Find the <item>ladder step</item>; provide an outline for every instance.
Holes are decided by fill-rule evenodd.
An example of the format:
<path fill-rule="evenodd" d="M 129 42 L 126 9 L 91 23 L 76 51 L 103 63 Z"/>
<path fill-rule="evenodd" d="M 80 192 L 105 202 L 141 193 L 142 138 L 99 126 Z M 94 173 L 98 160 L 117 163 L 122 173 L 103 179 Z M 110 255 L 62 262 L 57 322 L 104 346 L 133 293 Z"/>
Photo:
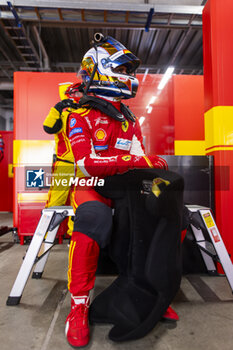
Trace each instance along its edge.
<path fill-rule="evenodd" d="M 31 53 L 22 53 L 21 55 L 25 57 L 35 56 L 35 54 Z"/>
<path fill-rule="evenodd" d="M 14 26 L 4 26 L 5 29 L 10 30 L 14 30 L 12 29 L 17 30 L 21 30 L 22 28 Z"/>
<path fill-rule="evenodd" d="M 11 39 L 16 40 L 26 40 L 28 39 L 24 36 L 19 36 L 21 37 L 15 36 L 11 36 Z"/>
<path fill-rule="evenodd" d="M 17 45 L 15 46 L 19 49 L 27 49 L 32 48 L 28 45 Z"/>
<path fill-rule="evenodd" d="M 39 62 L 35 61 L 25 61 L 26 63 L 31 64 L 39 64 Z"/>

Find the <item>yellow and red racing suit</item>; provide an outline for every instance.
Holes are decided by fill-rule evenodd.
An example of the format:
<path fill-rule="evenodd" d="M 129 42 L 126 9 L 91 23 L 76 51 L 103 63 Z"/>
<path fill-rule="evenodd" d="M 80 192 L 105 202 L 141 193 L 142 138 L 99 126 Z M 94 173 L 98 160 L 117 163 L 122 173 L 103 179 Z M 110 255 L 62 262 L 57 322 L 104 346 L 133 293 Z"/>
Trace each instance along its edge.
<path fill-rule="evenodd" d="M 51 109 L 43 124 L 45 130 L 49 133 L 54 134 L 55 144 L 55 152 L 56 160 L 53 164 L 52 169 L 53 178 L 58 180 L 50 187 L 48 194 L 48 199 L 46 204 L 46 208 L 54 206 L 61 206 L 67 204 L 68 198 L 71 205 L 73 204 L 72 195 L 72 189 L 69 185 L 64 187 L 59 179 L 66 179 L 68 185 L 70 177 L 74 177 L 75 168 L 74 165 L 74 158 L 69 140 L 67 136 L 67 125 L 68 117 L 70 110 L 63 111 L 61 115 L 55 108 L 51 108 Z M 71 235 L 73 230 L 73 222 L 69 216 L 68 225 L 68 231 L 67 233 Z"/>
<path fill-rule="evenodd" d="M 167 168 L 166 161 L 158 156 L 146 156 L 144 149 L 142 136 L 138 120 L 134 122 L 126 120 L 123 123 L 94 108 L 90 109 L 81 108 L 70 114 L 69 118 L 67 135 L 68 134 L 77 167 L 77 171 L 76 176 L 80 178 L 98 177 L 102 178 L 119 173 L 123 173 L 134 168 Z M 99 247 L 96 241 L 88 236 L 86 232 L 73 231 L 69 254 L 68 287 L 72 295 L 86 295 L 90 289 L 94 288 L 95 274 L 99 253 Z M 74 197 L 75 207 L 80 207 L 76 210 L 78 211 L 83 203 L 96 201 L 111 207 L 111 201 L 103 197 L 95 191 L 93 187 L 80 185 L 76 187 Z M 111 102 L 117 108 L 120 112 L 120 102 Z"/>

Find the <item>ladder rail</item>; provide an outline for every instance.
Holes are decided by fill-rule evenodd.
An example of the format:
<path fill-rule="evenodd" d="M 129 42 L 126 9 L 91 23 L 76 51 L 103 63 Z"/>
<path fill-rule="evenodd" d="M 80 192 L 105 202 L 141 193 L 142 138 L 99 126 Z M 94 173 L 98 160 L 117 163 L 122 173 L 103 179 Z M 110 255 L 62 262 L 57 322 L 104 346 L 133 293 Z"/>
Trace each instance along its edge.
<path fill-rule="evenodd" d="M 200 251 L 201 254 L 205 264 L 208 272 L 212 274 L 215 273 L 216 273 L 216 267 L 212 258 L 210 255 L 199 247 Z M 197 243 L 205 241 L 205 238 L 201 229 L 197 229 L 194 225 L 191 224 L 190 226 L 192 230 L 194 236 Z"/>
<path fill-rule="evenodd" d="M 202 219 L 209 234 L 210 238 L 219 258 L 227 279 L 233 293 L 233 265 L 225 246 L 220 233 L 218 229 L 210 209 L 209 208 L 207 209 L 200 209 L 199 212 Z"/>
<path fill-rule="evenodd" d="M 73 208 L 70 206 L 62 206 L 60 207 L 52 207 L 43 209 L 42 214 L 30 244 L 20 268 L 17 276 L 7 300 L 6 304 L 9 306 L 19 304 L 22 294 L 31 272 L 34 264 L 36 263 L 35 270 L 35 276 L 42 275 L 44 267 L 46 263 L 54 241 L 59 227 L 61 222 L 68 216 L 74 216 Z M 39 251 L 41 250 L 41 246 L 43 251 L 41 255 L 37 261 Z"/>
<path fill-rule="evenodd" d="M 54 216 L 55 212 L 50 211 L 50 212 L 43 214 L 40 219 L 33 237 L 23 261 L 9 296 L 7 300 L 7 305 L 14 305 L 18 304 L 21 298 L 23 291 L 28 279 L 31 272 L 37 255 L 39 251 L 45 235 Z"/>
<path fill-rule="evenodd" d="M 41 278 L 46 264 L 51 250 L 54 245 L 54 243 L 53 245 L 59 226 L 58 224 L 52 231 L 48 231 L 45 240 L 42 245 L 40 250 L 42 253 L 41 255 L 36 262 L 32 276 L 32 278 L 38 279 Z"/>

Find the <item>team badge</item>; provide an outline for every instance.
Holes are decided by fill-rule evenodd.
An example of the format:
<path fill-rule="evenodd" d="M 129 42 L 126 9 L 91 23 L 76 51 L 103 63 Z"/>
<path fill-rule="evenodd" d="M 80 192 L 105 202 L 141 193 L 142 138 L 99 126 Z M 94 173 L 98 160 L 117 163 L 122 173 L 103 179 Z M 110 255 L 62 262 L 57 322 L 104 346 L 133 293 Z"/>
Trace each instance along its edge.
<path fill-rule="evenodd" d="M 105 140 L 107 135 L 105 131 L 103 129 L 100 129 L 96 130 L 95 134 L 95 138 L 100 141 L 101 141 Z"/>
<path fill-rule="evenodd" d="M 73 117 L 70 121 L 70 126 L 71 128 L 75 126 L 74 125 L 76 124 L 76 119 L 74 118 Z"/>
<path fill-rule="evenodd" d="M 129 125 L 128 121 L 126 119 L 123 123 L 122 121 L 122 130 L 125 132 L 127 132 Z"/>
<path fill-rule="evenodd" d="M 125 156 L 122 156 L 122 160 L 126 161 L 130 161 L 131 160 L 131 156 L 129 155 Z"/>

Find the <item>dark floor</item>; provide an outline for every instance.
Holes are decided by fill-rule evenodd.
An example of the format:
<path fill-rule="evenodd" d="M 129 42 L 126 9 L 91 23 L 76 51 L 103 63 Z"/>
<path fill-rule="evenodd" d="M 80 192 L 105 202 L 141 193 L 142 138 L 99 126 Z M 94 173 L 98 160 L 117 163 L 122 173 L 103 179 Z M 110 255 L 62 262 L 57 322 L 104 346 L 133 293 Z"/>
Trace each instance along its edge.
<path fill-rule="evenodd" d="M 12 307 L 6 306 L 6 301 L 18 272 L 27 247 L 14 244 L 11 233 L 0 237 L 0 350 L 7 350 L 46 350 L 71 349 L 64 336 L 64 326 L 66 317 L 69 312 L 70 297 L 67 291 L 66 278 L 68 247 L 66 243 L 55 246 L 52 250 L 41 280 L 29 279 L 24 291 L 20 305 Z M 160 323 L 144 338 L 136 341 L 121 343 L 113 343 L 107 338 L 111 326 L 97 325 L 91 327 L 91 341 L 86 349 L 117 350 L 145 350 L 149 349 L 164 350 L 233 350 L 233 299 L 231 291 L 225 277 L 212 277 L 205 275 L 188 275 L 183 277 L 180 291 L 173 302 L 173 306 L 181 318 L 176 325 Z M 93 294 L 97 294 L 107 286 L 116 277 L 112 276 L 98 276 L 95 289 Z M 12 226 L 12 215 L 7 213 L 0 213 L 0 225 Z"/>

